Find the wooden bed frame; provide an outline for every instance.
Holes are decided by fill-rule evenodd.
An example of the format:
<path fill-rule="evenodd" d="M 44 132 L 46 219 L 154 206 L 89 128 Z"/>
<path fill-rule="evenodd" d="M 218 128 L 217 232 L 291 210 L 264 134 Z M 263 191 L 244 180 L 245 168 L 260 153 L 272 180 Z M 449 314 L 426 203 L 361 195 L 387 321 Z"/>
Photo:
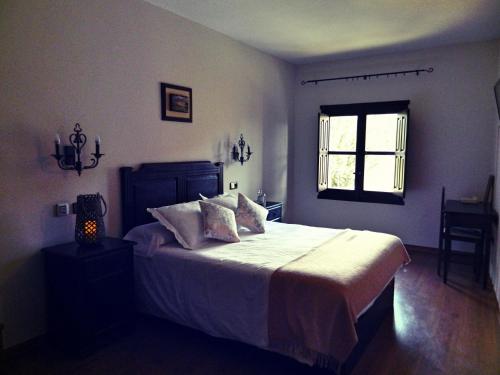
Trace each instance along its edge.
<path fill-rule="evenodd" d="M 122 231 L 125 235 L 131 228 L 154 221 L 150 214 L 146 212 L 146 208 L 170 205 L 199 199 L 199 194 L 210 197 L 223 193 L 223 163 L 213 163 L 209 161 L 195 161 L 191 162 L 153 163 L 142 164 L 135 172 L 132 167 L 120 167 L 122 210 Z M 341 367 L 341 373 L 346 374 L 350 373 L 382 323 L 393 311 L 394 285 L 394 278 L 371 306 L 358 320 L 356 324 L 356 330 L 358 337 L 358 343 L 346 361 Z"/>
<path fill-rule="evenodd" d="M 155 221 L 146 210 L 147 208 L 171 205 L 200 199 L 200 193 L 209 198 L 223 193 L 223 162 L 213 163 L 207 161 L 195 161 L 191 162 L 151 163 L 142 164 L 135 172 L 132 167 L 120 167 L 122 211 L 122 232 L 124 236 L 133 227 Z"/>

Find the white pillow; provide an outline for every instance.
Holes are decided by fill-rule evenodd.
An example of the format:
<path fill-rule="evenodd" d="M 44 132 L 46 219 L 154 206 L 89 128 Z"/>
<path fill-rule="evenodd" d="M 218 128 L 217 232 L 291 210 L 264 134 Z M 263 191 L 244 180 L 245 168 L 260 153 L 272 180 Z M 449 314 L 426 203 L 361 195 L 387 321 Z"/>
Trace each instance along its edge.
<path fill-rule="evenodd" d="M 203 223 L 201 211 L 198 201 L 193 201 L 191 202 L 178 204 L 156 208 L 147 208 L 148 212 L 169 230 L 173 232 L 178 242 L 186 249 L 196 249 L 202 246 L 206 240 L 203 234 Z"/>
<path fill-rule="evenodd" d="M 134 246 L 134 254 L 147 257 L 151 257 L 159 247 L 168 243 L 175 241 L 175 237 L 173 233 L 158 222 L 154 222 L 147 224 L 138 226 L 131 229 L 124 237 L 125 240 L 135 241 L 138 244 Z"/>
<path fill-rule="evenodd" d="M 230 209 L 235 212 L 236 212 L 238 204 L 238 202 L 237 197 L 229 193 L 225 193 L 225 194 L 218 195 L 212 198 L 208 198 L 200 194 L 200 196 L 202 200 L 207 202 L 217 204 L 226 208 Z"/>
<path fill-rule="evenodd" d="M 237 230 L 237 226 L 234 212 L 230 209 L 214 203 L 209 203 L 208 200 L 199 201 L 203 219 L 204 231 L 204 237 L 220 240 L 226 242 L 240 242 Z"/>
<path fill-rule="evenodd" d="M 238 193 L 238 206 L 236 216 L 236 220 L 237 224 L 247 228 L 251 231 L 257 233 L 265 233 L 265 225 L 268 213 L 268 210 L 262 206 L 256 203 L 242 193 Z"/>

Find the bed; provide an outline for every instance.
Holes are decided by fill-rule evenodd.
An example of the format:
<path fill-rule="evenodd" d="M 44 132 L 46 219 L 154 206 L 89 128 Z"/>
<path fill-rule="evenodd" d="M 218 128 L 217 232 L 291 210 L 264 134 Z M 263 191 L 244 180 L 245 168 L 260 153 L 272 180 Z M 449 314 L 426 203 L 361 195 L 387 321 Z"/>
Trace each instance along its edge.
<path fill-rule="evenodd" d="M 244 229 L 240 231 L 241 242 L 228 244 L 213 240 L 197 251 L 187 251 L 175 242 L 159 247 L 151 257 L 137 250 L 134 262 L 136 277 L 136 297 L 139 311 L 197 329 L 214 336 L 235 340 L 286 355 L 302 362 L 332 369 L 338 373 L 349 373 L 385 317 L 392 313 L 395 271 L 410 260 L 398 238 L 382 234 L 268 222 L 264 234 L 255 235 Z M 198 200 L 200 194 L 210 198 L 223 193 L 223 163 L 199 162 L 158 163 L 143 164 L 135 171 L 130 167 L 120 168 L 122 196 L 122 222 L 124 235 L 136 227 L 156 221 L 145 209 Z M 338 269 L 342 269 L 339 258 L 362 253 L 371 242 L 379 242 L 384 244 L 379 255 L 371 255 L 375 249 L 362 256 L 374 258 L 359 268 L 376 268 L 377 282 L 368 283 L 355 274 L 349 276 L 349 280 L 357 280 L 348 288 L 332 288 L 330 282 L 319 285 L 317 279 L 304 278 L 304 267 L 335 274 L 337 270 L 322 270 L 322 263 L 339 263 Z M 308 351 L 317 343 L 295 345 L 295 341 L 285 340 L 305 329 L 297 321 L 308 320 L 312 313 L 322 322 L 317 331 L 330 329 L 335 335 L 328 355 L 317 354 L 322 350 Z M 355 290 L 351 295 L 362 296 L 365 289 L 373 289 L 371 293 L 339 309 L 337 304 L 329 304 L 329 297 L 341 290 Z M 354 259 L 343 266 L 345 274 L 357 267 L 360 259 Z M 312 299 L 310 290 L 317 290 L 317 296 Z M 337 258 L 323 258 L 335 252 Z M 312 332 L 317 325 L 307 325 Z M 339 250 L 332 253 L 331 247 Z"/>

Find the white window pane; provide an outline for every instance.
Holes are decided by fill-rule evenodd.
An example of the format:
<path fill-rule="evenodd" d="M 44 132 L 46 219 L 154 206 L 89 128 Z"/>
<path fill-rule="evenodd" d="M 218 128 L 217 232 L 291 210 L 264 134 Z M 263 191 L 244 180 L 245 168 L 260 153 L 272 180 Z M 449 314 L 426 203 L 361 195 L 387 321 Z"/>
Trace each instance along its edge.
<path fill-rule="evenodd" d="M 357 122 L 358 116 L 331 116 L 330 119 L 330 128 L 329 151 L 356 151 Z"/>
<path fill-rule="evenodd" d="M 396 142 L 397 122 L 398 114 L 379 114 L 375 115 L 366 115 L 366 134 L 365 151 L 387 151 L 394 152 L 396 149 Z"/>
<path fill-rule="evenodd" d="M 395 155 L 365 155 L 364 180 L 364 184 L 363 189 L 366 191 L 391 192 L 395 191 L 394 185 L 395 169 Z"/>
<path fill-rule="evenodd" d="M 348 190 L 354 190 L 355 186 L 355 174 L 354 176 L 355 169 L 356 159 L 355 155 L 329 155 L 328 172 L 328 188 Z"/>

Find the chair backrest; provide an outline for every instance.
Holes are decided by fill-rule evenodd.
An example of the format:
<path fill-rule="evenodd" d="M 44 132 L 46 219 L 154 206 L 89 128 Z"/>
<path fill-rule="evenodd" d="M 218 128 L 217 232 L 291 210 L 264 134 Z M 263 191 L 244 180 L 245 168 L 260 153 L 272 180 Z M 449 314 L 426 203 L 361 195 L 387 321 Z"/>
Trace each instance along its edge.
<path fill-rule="evenodd" d="M 441 195 L 441 202 L 440 221 L 440 235 L 442 234 L 444 225 L 444 219 L 445 201 L 445 188 L 443 185 Z M 441 242 L 441 238 L 440 236 L 440 240 Z"/>
<path fill-rule="evenodd" d="M 441 195 L 441 212 L 443 212 L 445 207 L 445 188 L 443 185 Z"/>
<path fill-rule="evenodd" d="M 484 197 L 483 200 L 483 204 L 488 207 L 492 207 L 493 206 L 494 186 L 494 175 L 490 175 L 488 179 Z"/>

